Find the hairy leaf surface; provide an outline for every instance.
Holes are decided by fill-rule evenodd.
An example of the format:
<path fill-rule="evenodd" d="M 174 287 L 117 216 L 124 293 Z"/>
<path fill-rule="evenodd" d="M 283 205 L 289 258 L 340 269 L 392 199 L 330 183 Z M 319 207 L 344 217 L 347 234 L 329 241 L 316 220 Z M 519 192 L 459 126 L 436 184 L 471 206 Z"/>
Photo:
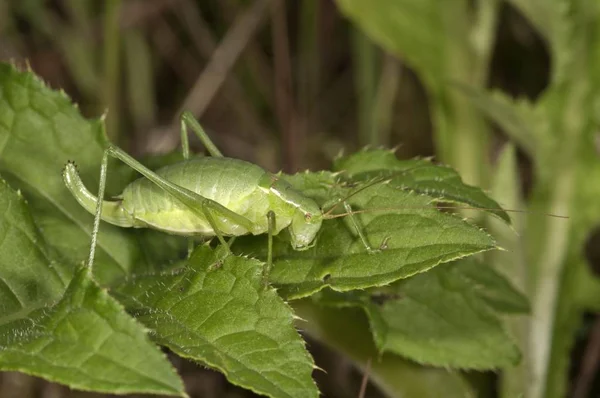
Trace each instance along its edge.
<path fill-rule="evenodd" d="M 44 241 L 34 224 L 24 199 L 20 194 L 12 190 L 5 181 L 0 179 L 0 236 L 0 325 L 60 298 L 70 278 L 69 270 L 61 264 L 51 259 Z"/>
<path fill-rule="evenodd" d="M 519 295 L 502 287 L 504 280 L 499 276 L 489 279 L 482 283 L 474 283 L 470 276 L 471 271 L 462 269 L 464 264 L 459 263 L 447 265 L 389 286 L 371 291 L 358 291 L 347 293 L 324 291 L 319 300 L 321 304 L 341 307 L 358 306 L 365 310 L 370 322 L 376 345 L 381 352 L 393 352 L 407 357 L 420 363 L 441 366 L 478 369 L 491 369 L 515 364 L 520 358 L 519 350 L 505 331 L 498 317 L 489 305 L 489 297 L 482 290 L 489 285 L 496 290 L 495 300 L 491 302 L 496 307 L 498 302 L 514 302 L 522 299 Z"/>
<path fill-rule="evenodd" d="M 447 272 L 457 276 L 463 280 L 465 285 L 469 285 L 469 291 L 471 291 L 487 303 L 491 308 L 500 313 L 513 314 L 524 314 L 530 312 L 530 305 L 527 297 L 513 286 L 508 280 L 492 267 L 469 258 L 461 260 L 458 264 L 448 267 Z"/>
<path fill-rule="evenodd" d="M 52 307 L 37 310 L 25 317 L 11 321 L 0 326 L 0 370 L 14 370 L 42 377 L 77 389 L 119 394 L 132 392 L 177 395 L 184 396 L 183 384 L 164 354 L 149 340 L 143 327 L 130 317 L 118 303 L 92 281 L 87 270 L 82 269 L 74 277 L 60 302 Z"/>
<path fill-rule="evenodd" d="M 374 345 L 366 316 L 360 308 L 336 308 L 329 306 L 322 306 L 310 299 L 294 300 L 293 306 L 299 316 L 306 321 L 298 322 L 298 326 L 311 336 L 332 348 L 341 351 L 353 361 L 357 367 L 366 368 L 366 364 L 370 361 L 369 381 L 379 387 L 386 397 L 395 398 L 417 397 L 422 398 L 475 398 L 477 394 L 474 386 L 469 383 L 463 373 L 448 369 L 420 365 L 412 361 L 392 353 L 380 353 Z M 376 395 L 369 385 L 364 396 L 369 397 Z M 331 365 L 334 370 L 336 365 Z"/>
<path fill-rule="evenodd" d="M 152 330 L 156 341 L 184 357 L 200 361 L 223 372 L 231 382 L 259 393 L 275 397 L 315 397 L 319 394 L 311 377 L 313 362 L 293 324 L 293 314 L 291 308 L 279 297 L 274 289 L 264 287 L 261 276 L 263 263 L 252 259 L 230 256 L 223 261 L 218 253 L 205 246 L 199 246 L 185 268 L 174 274 L 162 274 L 136 277 L 119 288 L 119 296 L 134 316 Z"/>
<path fill-rule="evenodd" d="M 84 260 L 88 254 L 93 217 L 79 205 L 65 187 L 62 178 L 61 171 L 68 159 L 76 161 L 83 180 L 93 193 L 97 188 L 102 152 L 106 145 L 101 120 L 87 121 L 63 92 L 53 91 L 30 71 L 21 72 L 11 65 L 0 64 L 0 173 L 16 188 L 20 189 L 28 200 L 35 221 L 47 242 L 67 260 L 66 264 L 75 264 Z M 129 273 L 136 266 L 154 264 L 153 258 L 145 256 L 140 247 L 139 237 L 135 231 L 119 228 L 103 223 L 100 232 L 95 270 L 100 282 L 109 283 Z M 110 162 L 107 192 L 114 195 L 133 175 L 127 167 L 113 167 L 119 163 Z"/>

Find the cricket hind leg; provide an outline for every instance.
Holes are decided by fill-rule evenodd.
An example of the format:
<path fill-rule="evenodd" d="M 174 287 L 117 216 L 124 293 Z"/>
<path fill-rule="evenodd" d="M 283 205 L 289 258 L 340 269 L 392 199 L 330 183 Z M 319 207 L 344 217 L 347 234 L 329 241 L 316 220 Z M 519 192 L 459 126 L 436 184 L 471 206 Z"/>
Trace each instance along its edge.
<path fill-rule="evenodd" d="M 190 155 L 188 133 L 188 125 L 213 157 L 223 157 L 223 155 L 205 132 L 192 113 L 188 111 L 184 111 L 180 118 L 181 130 L 180 128 L 183 157 L 186 161 Z M 235 239 L 233 236 L 228 243 L 228 246 L 231 247 L 231 245 Z M 190 244 L 194 244 L 192 241 L 188 246 L 188 252 L 190 249 Z"/>
<path fill-rule="evenodd" d="M 187 124 L 185 120 L 187 112 L 181 116 L 180 121 L 180 135 L 182 150 L 182 154 L 183 158 L 187 161 L 189 159 L 190 155 L 189 141 L 187 128 Z M 187 240 L 188 249 L 187 247 L 187 258 L 190 258 L 195 246 L 194 238 L 190 237 Z"/>
<path fill-rule="evenodd" d="M 189 144 L 187 132 L 188 125 L 194 133 L 200 140 L 212 157 L 223 157 L 223 155 L 206 133 L 191 112 L 187 111 L 182 114 L 180 119 L 181 127 L 181 139 L 184 152 L 184 158 L 186 155 L 186 150 L 189 157 Z"/>
<path fill-rule="evenodd" d="M 185 160 L 189 159 L 190 154 L 188 132 L 188 126 L 189 126 L 212 156 L 215 157 L 223 157 L 222 153 L 210 139 L 201 126 L 190 111 L 185 111 L 180 117 L 182 153 Z M 212 227 L 221 243 L 226 247 L 229 248 L 235 238 L 232 238 L 228 244 L 226 244 L 222 235 L 216 227 L 216 222 L 208 209 L 211 203 L 209 200 L 205 206 L 205 215 Z M 188 257 L 190 256 L 193 249 L 193 239 L 188 239 Z M 217 209 L 213 209 L 213 211 L 218 211 Z"/>
<path fill-rule="evenodd" d="M 101 217 L 102 209 L 102 201 L 103 201 L 106 183 L 106 179 L 108 159 L 108 154 L 106 150 L 103 154 L 101 165 L 99 187 L 97 197 L 96 207 L 92 232 L 90 249 L 88 258 L 88 262 L 87 267 L 90 273 L 94 272 L 93 271 L 93 267 L 98 234 Z"/>

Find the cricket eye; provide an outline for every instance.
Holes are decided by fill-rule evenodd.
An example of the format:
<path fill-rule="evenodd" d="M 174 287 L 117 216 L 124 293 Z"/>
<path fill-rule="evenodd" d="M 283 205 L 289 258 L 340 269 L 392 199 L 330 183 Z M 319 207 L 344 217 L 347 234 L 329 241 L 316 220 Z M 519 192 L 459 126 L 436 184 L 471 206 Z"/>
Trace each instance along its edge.
<path fill-rule="evenodd" d="M 305 213 L 304 216 L 306 222 L 308 222 L 312 219 L 312 215 L 309 213 Z"/>

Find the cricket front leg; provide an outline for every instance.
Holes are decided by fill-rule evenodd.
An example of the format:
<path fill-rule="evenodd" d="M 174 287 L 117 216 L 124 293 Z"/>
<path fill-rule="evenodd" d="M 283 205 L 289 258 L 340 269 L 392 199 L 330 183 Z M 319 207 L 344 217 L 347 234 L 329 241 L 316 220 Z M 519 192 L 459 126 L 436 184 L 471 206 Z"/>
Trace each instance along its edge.
<path fill-rule="evenodd" d="M 108 155 L 106 151 L 103 155 L 100 170 L 100 181 L 97 195 L 92 194 L 85 186 L 74 163 L 69 161 L 63 170 L 63 178 L 65 185 L 81 206 L 94 215 L 94 222 L 91 237 L 91 244 L 87 266 L 91 270 L 93 266 L 94 259 L 100 220 L 122 227 L 132 227 L 136 226 L 136 220 L 122 208 L 120 201 L 108 201 L 103 199 L 105 190 L 107 171 Z"/>
<path fill-rule="evenodd" d="M 373 249 L 370 245 L 364 233 L 362 228 L 359 224 L 357 219 L 351 208 L 350 204 L 344 201 L 343 204 L 346 211 L 361 241 L 365 247 L 368 253 L 373 254 L 381 252 L 383 249 L 387 248 L 387 243 L 390 238 L 385 238 L 378 249 Z"/>
<path fill-rule="evenodd" d="M 102 210 L 102 202 L 104 197 L 104 193 L 106 184 L 106 179 L 108 159 L 108 155 L 106 150 L 103 155 L 101 166 L 99 187 L 97 196 L 96 209 L 94 218 L 94 222 L 92 231 L 91 244 L 88 260 L 88 268 L 90 273 L 92 273 L 98 234 Z"/>

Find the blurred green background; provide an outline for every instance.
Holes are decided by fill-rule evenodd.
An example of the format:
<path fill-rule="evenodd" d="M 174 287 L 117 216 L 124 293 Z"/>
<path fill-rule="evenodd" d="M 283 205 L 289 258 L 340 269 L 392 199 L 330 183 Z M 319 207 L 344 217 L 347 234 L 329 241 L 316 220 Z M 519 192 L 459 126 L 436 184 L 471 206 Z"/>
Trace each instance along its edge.
<path fill-rule="evenodd" d="M 507 208 L 528 209 L 531 213 L 514 216 L 514 231 L 508 231 L 492 221 L 480 220 L 498 234 L 507 252 L 486 258 L 527 294 L 532 304 L 531 317 L 510 320 L 510 327 L 525 355 L 520 367 L 495 374 L 467 374 L 476 397 L 514 397 L 516 391 L 527 391 L 526 397 L 600 397 L 600 322 L 596 314 L 600 307 L 600 240 L 597 236 L 600 219 L 600 163 L 598 159 L 600 108 L 600 5 L 591 0 L 79 0 L 1 0 L 0 5 L 0 59 L 30 68 L 50 84 L 67 92 L 86 116 L 97 117 L 106 111 L 109 137 L 136 157 L 169 152 L 178 148 L 180 111 L 192 111 L 224 154 L 259 164 L 269 170 L 294 171 L 327 168 L 339 151 L 352 152 L 366 145 L 396 147 L 398 157 L 431 156 L 458 169 L 466 181 L 489 190 Z M 328 348 L 326 343 L 310 340 L 310 348 L 325 373 L 316 374 L 326 397 L 357 396 L 361 375 L 348 358 Z M 222 376 L 175 358 L 193 397 L 239 397 L 252 394 L 227 385 Z M 17 374 L 3 374 L 0 379 L 0 397 L 33 397 L 92 396 Z M 547 213 L 569 215 L 569 221 L 548 217 Z M 367 396 L 374 396 L 376 387 L 372 385 Z"/>

